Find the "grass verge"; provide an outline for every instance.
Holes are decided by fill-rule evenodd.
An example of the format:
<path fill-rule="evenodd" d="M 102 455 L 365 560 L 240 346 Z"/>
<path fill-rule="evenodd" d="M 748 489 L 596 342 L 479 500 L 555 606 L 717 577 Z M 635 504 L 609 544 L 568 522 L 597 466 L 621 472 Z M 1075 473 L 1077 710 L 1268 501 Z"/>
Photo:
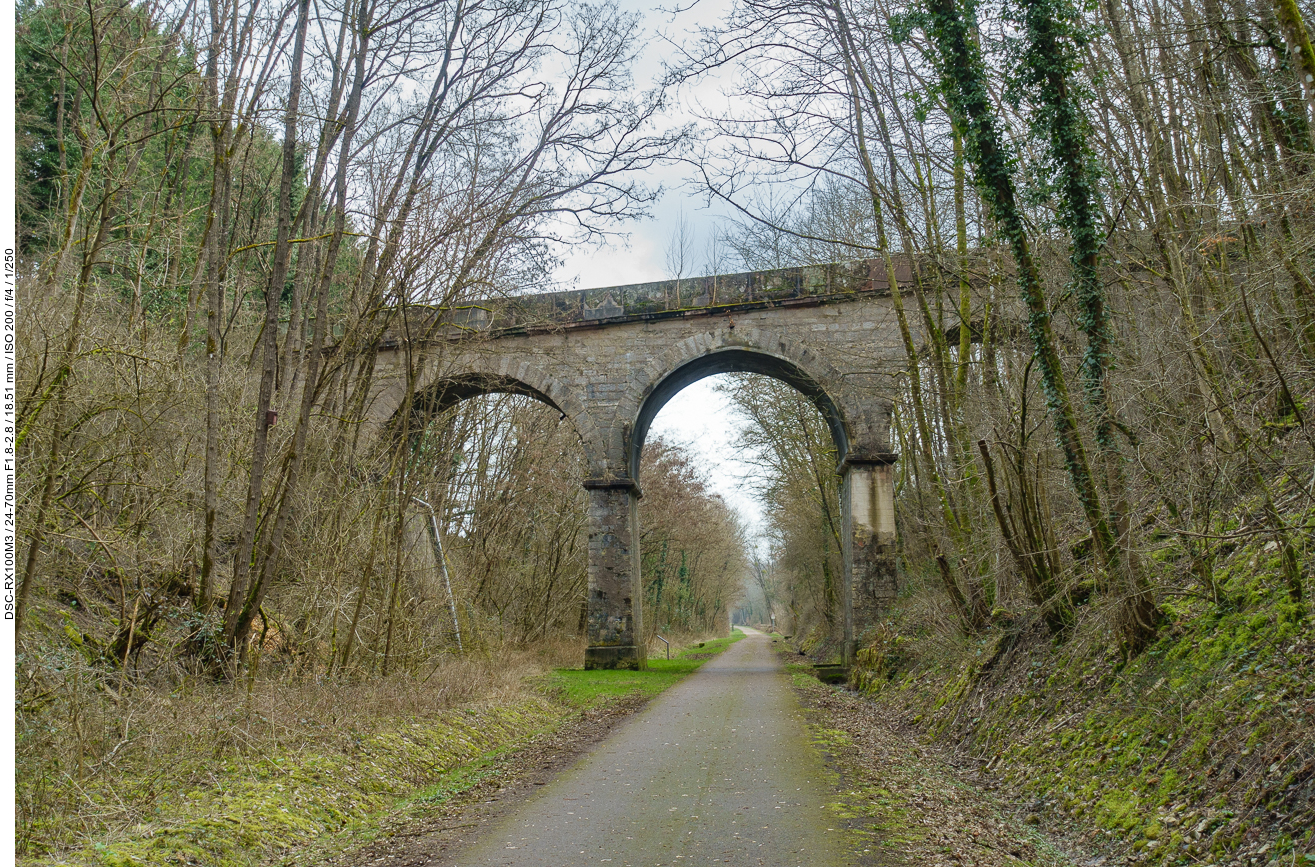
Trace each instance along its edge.
<path fill-rule="evenodd" d="M 541 679 L 544 687 L 556 693 L 565 704 L 574 707 L 588 707 L 637 692 L 650 696 L 657 695 L 699 668 L 706 659 L 722 652 L 745 635 L 736 628 L 729 637 L 702 641 L 684 648 L 673 659 L 651 658 L 647 661 L 648 669 L 639 671 L 558 669 Z"/>

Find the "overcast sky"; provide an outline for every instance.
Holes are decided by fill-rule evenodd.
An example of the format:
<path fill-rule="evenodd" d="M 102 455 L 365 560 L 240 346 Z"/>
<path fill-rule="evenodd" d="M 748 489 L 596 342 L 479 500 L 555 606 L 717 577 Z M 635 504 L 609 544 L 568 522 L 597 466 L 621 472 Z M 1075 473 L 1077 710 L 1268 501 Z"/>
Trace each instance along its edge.
<path fill-rule="evenodd" d="M 697 267 L 708 235 L 724 214 L 720 209 L 708 209 L 699 193 L 690 187 L 689 167 L 682 164 L 655 167 L 647 179 L 650 186 L 662 186 L 666 193 L 653 205 L 651 218 L 624 226 L 627 237 L 600 248 L 577 246 L 568 251 L 552 279 L 566 288 L 592 288 L 669 279 L 665 252 L 682 213 L 694 236 L 692 245 Z M 732 0 L 672 0 L 667 5 L 681 4 L 681 13 L 673 15 L 649 0 L 617 0 L 622 9 L 640 14 L 645 31 L 644 46 L 635 69 L 635 86 L 642 91 L 652 88 L 663 72 L 663 59 L 669 60 L 676 54 L 672 44 L 688 40 L 690 31 L 699 26 L 713 26 L 730 10 Z M 718 104 L 721 85 L 718 79 L 710 79 L 692 90 L 687 88 L 668 110 L 667 120 L 673 127 L 695 120 L 686 108 L 691 98 L 705 104 Z"/>

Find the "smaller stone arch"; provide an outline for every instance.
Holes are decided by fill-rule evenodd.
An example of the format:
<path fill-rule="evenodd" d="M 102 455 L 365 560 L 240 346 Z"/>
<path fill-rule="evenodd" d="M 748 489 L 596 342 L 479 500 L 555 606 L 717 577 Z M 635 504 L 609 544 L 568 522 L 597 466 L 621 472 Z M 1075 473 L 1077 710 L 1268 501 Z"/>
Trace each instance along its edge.
<path fill-rule="evenodd" d="M 411 408 L 412 413 L 438 414 L 469 398 L 490 394 L 516 394 L 533 397 L 565 415 L 565 411 L 547 394 L 531 385 L 511 377 L 475 372 L 462 372 L 450 376 L 437 378 L 426 387 L 418 390 L 412 401 Z"/>
<path fill-rule="evenodd" d="M 599 428 L 581 399 L 570 387 L 535 364 L 510 354 L 465 353 L 456 357 L 428 364 L 417 379 L 411 411 L 437 413 L 450 408 L 463 400 L 486 394 L 519 394 L 534 398 L 558 411 L 572 426 L 581 441 L 589 466 L 596 465 L 600 454 Z M 397 415 L 404 403 L 406 387 L 404 378 L 396 378 L 382 388 L 378 399 L 387 413 L 385 425 L 397 424 Z"/>

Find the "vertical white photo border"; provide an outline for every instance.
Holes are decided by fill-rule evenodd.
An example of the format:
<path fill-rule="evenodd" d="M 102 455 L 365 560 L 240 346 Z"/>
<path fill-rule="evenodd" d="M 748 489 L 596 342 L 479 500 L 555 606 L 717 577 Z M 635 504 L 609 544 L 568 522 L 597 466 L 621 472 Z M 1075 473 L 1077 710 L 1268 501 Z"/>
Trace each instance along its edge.
<path fill-rule="evenodd" d="M 0 343 L 4 357 L 0 364 L 3 369 L 3 421 L 0 425 L 0 464 L 3 468 L 2 504 L 0 508 L 0 530 L 3 548 L 3 629 L 0 633 L 0 644 L 5 664 L 0 680 L 3 711 L 0 715 L 4 753 L 0 759 L 3 775 L 0 785 L 0 816 L 6 817 L 0 823 L 0 859 L 16 852 L 15 703 L 16 667 L 14 633 L 18 572 L 16 525 L 16 360 L 16 290 L 18 259 L 15 206 L 16 174 L 15 52 L 16 11 L 14 2 L 6 2 L 5 24 L 0 29 L 0 168 L 0 212 L 0 246 L 3 250 L 3 263 L 0 275 Z"/>

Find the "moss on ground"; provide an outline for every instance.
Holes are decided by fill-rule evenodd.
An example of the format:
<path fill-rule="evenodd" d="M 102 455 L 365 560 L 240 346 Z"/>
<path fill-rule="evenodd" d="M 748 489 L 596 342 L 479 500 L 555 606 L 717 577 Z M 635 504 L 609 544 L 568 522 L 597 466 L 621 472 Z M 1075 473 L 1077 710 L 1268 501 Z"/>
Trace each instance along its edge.
<path fill-rule="evenodd" d="M 856 693 L 821 683 L 802 670 L 793 674 L 797 692 L 805 711 L 814 743 L 827 755 L 830 768 L 837 773 L 837 800 L 827 805 L 838 826 L 845 827 L 855 867 L 893 867 L 900 864 L 921 867 L 1005 867 L 1022 864 L 1031 867 L 1070 867 L 1073 863 L 1032 826 L 1002 813 L 999 802 L 976 786 L 966 785 L 940 756 L 898 731 Z"/>
<path fill-rule="evenodd" d="M 351 752 L 338 754 L 295 754 L 268 756 L 255 761 L 224 761 L 212 769 L 212 784 L 159 796 L 153 819 L 126 831 L 114 839 L 98 840 L 80 851 L 34 863 L 102 864 L 108 867 L 167 864 L 244 865 L 258 863 L 264 855 L 297 846 L 321 834 L 364 819 L 423 787 L 434 788 L 472 762 L 509 748 L 566 720 L 567 709 L 544 699 L 530 699 L 510 705 L 460 708 L 429 719 L 401 722 L 395 729 L 360 738 Z"/>
<path fill-rule="evenodd" d="M 917 725 L 927 739 L 948 742 L 979 759 L 982 776 L 1005 786 L 1050 826 L 1082 829 L 1086 839 L 1138 865 L 1315 864 L 1315 629 L 1279 579 L 1276 547 L 1258 542 L 1233 552 L 1218 571 L 1219 603 L 1196 594 L 1165 599 L 1167 622 L 1158 641 L 1139 657 L 1125 663 L 1090 619 L 1066 644 L 1053 643 L 1040 629 L 997 628 L 981 636 L 951 640 L 902 633 L 897 619 L 871 641 L 856 679 L 876 701 Z"/>

